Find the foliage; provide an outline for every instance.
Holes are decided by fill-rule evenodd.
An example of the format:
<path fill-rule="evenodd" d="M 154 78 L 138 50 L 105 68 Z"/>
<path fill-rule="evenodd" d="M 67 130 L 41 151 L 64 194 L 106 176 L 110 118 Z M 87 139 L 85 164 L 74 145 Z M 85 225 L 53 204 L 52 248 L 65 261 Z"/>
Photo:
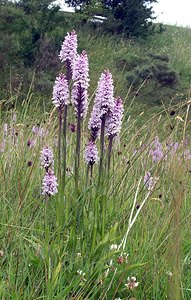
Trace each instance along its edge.
<path fill-rule="evenodd" d="M 134 80 L 139 84 L 140 84 L 145 80 L 152 80 L 158 83 L 162 86 L 166 86 L 172 88 L 173 88 L 177 85 L 178 81 L 178 76 L 175 70 L 172 69 L 167 62 L 169 61 L 169 58 L 165 55 L 155 55 L 151 54 L 144 58 L 136 64 L 136 56 L 134 62 L 135 65 L 131 68 L 127 67 L 130 72 L 134 72 L 134 77 L 137 77 L 137 80 Z M 129 80 L 129 85 L 135 85 L 133 81 Z M 127 77 L 128 79 L 128 74 Z"/>
<path fill-rule="evenodd" d="M 4 38 L 4 42 L 1 43 L 1 52 L 6 54 L 6 59 L 11 65 L 14 61 L 23 63 L 30 66 L 36 62 L 36 58 L 40 49 L 44 43 L 44 41 L 50 40 L 50 42 L 56 49 L 58 36 L 60 40 L 65 32 L 62 27 L 65 23 L 63 15 L 59 12 L 59 6 L 50 6 L 53 1 L 35 1 L 29 0 L 27 1 L 21 1 L 14 3 L 8 1 L 6 5 L 2 5 L 0 11 L 1 18 L 0 25 L 0 30 Z M 12 46 L 9 51 L 4 51 L 3 47 L 9 42 Z"/>
<path fill-rule="evenodd" d="M 73 6 L 82 13 L 88 16 L 97 15 L 95 14 L 101 15 L 106 17 L 106 19 L 103 23 L 103 28 L 110 32 L 115 33 L 123 33 L 126 37 L 139 36 L 144 37 L 154 32 L 154 25 L 152 22 L 155 18 L 154 13 L 152 8 L 152 4 L 158 0 L 155 0 L 107 0 L 97 1 L 71 0 L 66 1 L 69 5 Z"/>
<path fill-rule="evenodd" d="M 133 1 L 135 0 L 112 1 L 109 1 L 105 0 L 107 1 L 103 1 L 104 9 L 109 10 L 108 19 L 109 25 L 106 25 L 109 31 L 109 27 L 112 23 L 116 25 L 111 27 L 112 31 L 119 33 L 124 33 L 127 37 L 138 36 L 144 37 L 154 32 L 154 26 L 151 20 L 155 19 L 152 8 L 152 3 L 157 2 L 156 0 L 139 0 Z"/>

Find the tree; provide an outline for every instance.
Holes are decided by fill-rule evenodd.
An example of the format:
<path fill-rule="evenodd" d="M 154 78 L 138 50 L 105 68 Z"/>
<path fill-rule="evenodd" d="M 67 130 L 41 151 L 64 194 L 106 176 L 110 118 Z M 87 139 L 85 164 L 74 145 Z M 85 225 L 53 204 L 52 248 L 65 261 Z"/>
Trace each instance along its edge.
<path fill-rule="evenodd" d="M 7 0 L 0 0 L 0 32 L 1 36 L 0 47 L 1 52 L 0 59 L 0 63 L 4 68 L 8 65 L 14 65 L 22 63 L 26 66 L 36 66 L 35 63 L 39 65 L 38 61 L 39 61 L 40 50 L 46 51 L 47 57 L 50 57 L 50 48 L 52 52 L 58 48 L 57 43 L 60 45 L 61 40 L 65 32 L 65 23 L 66 25 L 64 14 L 59 10 L 59 6 L 54 4 L 54 0 L 19 0 L 15 1 Z"/>
<path fill-rule="evenodd" d="M 26 42 L 26 46 L 23 44 L 21 51 L 21 54 L 23 58 L 25 65 L 34 65 L 34 63 L 39 61 L 39 57 L 40 49 L 44 48 L 45 43 L 48 49 L 52 49 L 54 45 L 55 47 L 56 40 L 62 33 L 62 28 L 65 24 L 65 20 L 63 14 L 61 14 L 59 6 L 54 4 L 54 0 L 20 0 L 14 3 L 17 9 L 22 10 L 27 20 L 27 25 L 30 36 Z M 48 45 L 48 40 L 51 45 Z"/>
<path fill-rule="evenodd" d="M 149 34 L 153 31 L 154 26 L 152 21 L 156 18 L 153 13 L 153 9 L 152 4 L 159 0 L 100 0 L 102 7 L 102 15 L 108 18 L 106 22 L 105 21 L 105 26 L 108 30 L 112 32 L 123 33 L 127 36 L 145 36 Z M 66 0 L 66 3 L 75 7 L 80 7 L 80 12 L 94 11 L 99 2 L 94 0 Z M 86 8 L 92 6 L 92 10 Z"/>
<path fill-rule="evenodd" d="M 115 21 L 115 25 L 117 32 L 121 33 L 124 32 L 128 36 L 144 36 L 150 34 L 153 29 L 153 25 L 152 21 L 156 18 L 153 13 L 152 3 L 157 2 L 157 0 L 119 0 L 121 1 L 115 0 L 103 0 L 103 5 L 106 10 L 109 10 L 109 18 L 112 22 Z"/>
<path fill-rule="evenodd" d="M 54 30 L 54 29 L 58 24 L 58 13 L 60 8 L 58 5 L 54 5 L 54 1 L 52 0 L 20 0 L 17 4 L 18 7 L 24 10 L 25 13 L 28 17 L 30 21 L 32 30 L 36 36 L 36 39 L 43 39 L 45 33 Z"/>

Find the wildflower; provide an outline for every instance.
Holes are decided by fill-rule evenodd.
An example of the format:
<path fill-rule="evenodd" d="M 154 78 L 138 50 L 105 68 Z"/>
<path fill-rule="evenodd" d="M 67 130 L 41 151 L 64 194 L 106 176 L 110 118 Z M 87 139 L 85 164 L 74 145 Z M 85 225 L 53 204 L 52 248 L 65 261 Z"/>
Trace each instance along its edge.
<path fill-rule="evenodd" d="M 74 104 L 77 117 L 81 119 L 82 118 L 86 116 L 88 105 L 88 94 L 87 90 L 89 86 L 89 67 L 87 54 L 84 50 L 82 53 L 77 55 L 73 71 L 73 79 L 74 83 L 72 91 L 72 103 Z"/>
<path fill-rule="evenodd" d="M 114 91 L 112 75 L 109 71 L 110 70 L 106 70 L 101 76 L 99 80 L 96 95 L 96 102 L 98 102 L 100 106 L 100 118 L 112 111 L 114 107 L 114 97 L 113 95 Z"/>
<path fill-rule="evenodd" d="M 5 139 L 8 135 L 8 125 L 6 122 L 3 127 L 3 138 Z"/>
<path fill-rule="evenodd" d="M 187 160 L 191 160 L 191 154 L 189 149 L 185 149 L 183 153 L 184 159 L 184 160 L 189 161 Z"/>
<path fill-rule="evenodd" d="M 175 115 L 176 111 L 175 110 L 171 110 L 173 111 L 170 111 L 169 115 L 170 113 L 170 117 L 171 116 Z"/>
<path fill-rule="evenodd" d="M 90 141 L 89 142 L 86 146 L 85 150 L 85 154 L 84 157 L 87 164 L 92 165 L 95 163 L 97 163 L 99 161 L 98 152 L 97 148 L 94 142 Z"/>
<path fill-rule="evenodd" d="M 61 73 L 60 75 L 56 77 L 55 83 L 53 89 L 53 103 L 58 109 L 62 110 L 64 107 L 64 105 L 68 105 L 69 103 L 69 91 L 68 82 L 65 75 Z"/>
<path fill-rule="evenodd" d="M 103 279 L 102 278 L 98 278 L 97 280 L 97 284 L 98 286 L 103 285 Z"/>
<path fill-rule="evenodd" d="M 62 63 L 66 61 L 70 62 L 72 68 L 77 54 L 77 35 L 75 31 L 74 30 L 70 33 L 67 33 L 67 36 L 66 36 L 62 45 L 61 50 L 59 56 L 59 57 Z"/>
<path fill-rule="evenodd" d="M 82 270 L 77 270 L 77 274 L 82 275 L 80 276 L 85 276 L 85 272 L 84 274 Z"/>
<path fill-rule="evenodd" d="M 37 135 L 39 131 L 39 126 L 34 125 L 32 128 L 32 133 Z"/>
<path fill-rule="evenodd" d="M 114 102 L 113 91 L 114 91 L 112 75 L 108 70 L 105 70 L 101 75 L 100 79 L 99 79 L 93 108 L 89 122 L 88 127 L 91 131 L 91 138 L 94 142 L 98 135 L 98 133 L 101 127 L 101 122 L 102 118 L 112 112 L 112 111 L 114 107 Z"/>
<path fill-rule="evenodd" d="M 27 164 L 28 167 L 31 167 L 32 165 L 32 161 L 28 161 Z"/>
<path fill-rule="evenodd" d="M 49 170 L 45 175 L 43 179 L 42 186 L 42 195 L 46 195 L 51 196 L 55 195 L 58 191 L 57 187 L 58 185 L 56 176 L 55 176 L 53 171 Z"/>
<path fill-rule="evenodd" d="M 30 147 L 31 145 L 31 140 L 28 140 L 27 142 L 27 146 Z"/>
<path fill-rule="evenodd" d="M 85 272 L 84 274 L 82 270 L 78 270 L 77 273 L 78 274 L 81 276 L 82 281 L 87 281 L 85 278 Z"/>
<path fill-rule="evenodd" d="M 167 271 L 166 274 L 170 279 L 173 275 L 174 274 L 170 271 Z"/>
<path fill-rule="evenodd" d="M 162 145 L 159 141 L 159 139 L 156 135 L 154 142 L 151 145 L 150 154 L 152 157 L 154 163 L 155 161 L 155 163 L 160 161 L 163 157 L 163 152 Z"/>
<path fill-rule="evenodd" d="M 27 142 L 27 146 L 30 148 L 34 147 L 36 143 L 36 139 L 32 140 L 28 140 Z"/>
<path fill-rule="evenodd" d="M 132 278 L 128 277 L 128 281 L 127 284 L 124 285 L 129 289 L 132 290 L 137 287 L 138 287 L 139 283 L 140 282 L 136 282 L 136 277 L 130 277 Z"/>
<path fill-rule="evenodd" d="M 41 162 L 41 166 L 45 168 L 47 172 L 49 168 L 52 167 L 53 167 L 54 163 L 53 153 L 52 149 L 46 146 L 46 147 L 43 148 L 41 152 L 40 160 Z"/>
<path fill-rule="evenodd" d="M 81 84 L 81 87 L 87 89 L 89 86 L 89 66 L 88 59 L 86 51 L 82 51 L 82 53 L 77 55 L 76 61 L 75 62 L 73 75 L 73 79 L 76 83 L 76 81 Z"/>
<path fill-rule="evenodd" d="M 85 51 L 84 51 L 79 55 L 77 55 L 73 71 L 73 75 L 72 77 L 74 81 L 72 92 L 72 103 L 74 104 L 76 116 L 77 118 L 77 127 L 76 146 L 75 167 L 75 181 L 76 189 L 78 189 L 79 167 L 80 169 L 80 159 L 81 137 L 81 125 L 82 119 L 86 116 L 88 105 L 88 94 L 87 89 L 89 85 L 89 68 L 87 55 Z"/>
<path fill-rule="evenodd" d="M 5 141 L 2 141 L 0 144 L 0 152 L 3 153 L 5 152 L 5 145 L 6 145 Z"/>
<path fill-rule="evenodd" d="M 110 250 L 117 250 L 118 249 L 118 245 L 117 244 L 113 244 L 110 246 Z"/>
<path fill-rule="evenodd" d="M 115 99 L 114 106 L 112 110 L 109 114 L 107 119 L 106 120 L 106 134 L 109 138 L 113 138 L 115 136 L 120 132 L 122 123 L 123 111 L 123 106 L 122 101 L 120 97 L 119 97 Z"/>
<path fill-rule="evenodd" d="M 97 104 L 96 99 L 95 101 L 91 115 L 89 122 L 88 127 L 91 131 L 91 140 L 94 141 L 95 141 L 98 135 L 99 131 L 101 127 L 100 109 L 99 102 Z"/>
<path fill-rule="evenodd" d="M 117 262 L 119 264 L 127 263 L 128 262 L 128 258 L 129 254 L 124 253 L 118 257 Z"/>
<path fill-rule="evenodd" d="M 81 256 L 83 255 L 79 252 L 75 255 L 79 258 L 83 257 Z"/>
<path fill-rule="evenodd" d="M 179 143 L 175 142 L 177 143 L 170 142 L 172 143 L 168 143 L 167 145 L 167 148 L 168 156 L 175 156 L 177 152 L 179 145 Z"/>
<path fill-rule="evenodd" d="M 151 173 L 150 172 L 146 172 L 144 177 L 144 181 L 145 185 L 148 190 L 148 191 L 152 191 L 153 190 L 155 186 L 157 181 L 158 181 L 159 178 L 155 177 L 155 178 L 151 176 Z"/>
<path fill-rule="evenodd" d="M 74 133 L 76 130 L 76 125 L 72 123 L 70 123 L 69 126 L 71 132 Z"/>
<path fill-rule="evenodd" d="M 39 128 L 38 136 L 41 138 L 44 138 L 48 133 L 48 131 L 43 128 Z"/>
<path fill-rule="evenodd" d="M 4 255 L 4 251 L 2 250 L 0 250 L 0 257 L 3 257 Z"/>

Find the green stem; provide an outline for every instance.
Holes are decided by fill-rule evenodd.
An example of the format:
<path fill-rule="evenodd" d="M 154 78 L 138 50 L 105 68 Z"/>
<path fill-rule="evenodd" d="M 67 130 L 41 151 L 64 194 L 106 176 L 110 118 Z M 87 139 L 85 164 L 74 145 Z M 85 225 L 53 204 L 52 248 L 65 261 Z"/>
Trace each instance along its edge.
<path fill-rule="evenodd" d="M 105 116 L 103 116 L 101 126 L 101 131 L 100 144 L 101 142 L 100 147 L 100 157 L 99 172 L 98 186 L 99 188 L 100 184 L 102 178 L 103 164 L 104 148 L 104 143 L 105 127 Z"/>
<path fill-rule="evenodd" d="M 75 185 L 77 193 L 79 192 L 79 175 L 80 159 L 80 150 L 81 134 L 81 120 L 80 115 L 78 112 L 77 121 L 77 134 L 76 145 L 76 149 L 75 166 Z"/>
<path fill-rule="evenodd" d="M 63 127 L 63 188 L 65 188 L 66 174 L 66 145 L 67 147 L 66 143 L 66 139 L 67 123 L 67 105 L 65 105 L 64 108 L 64 112 Z"/>
<path fill-rule="evenodd" d="M 88 185 L 88 181 L 89 173 L 90 165 L 88 163 L 86 171 L 86 189 Z"/>
<path fill-rule="evenodd" d="M 109 138 L 108 153 L 108 174 L 109 176 L 111 162 L 112 148 L 113 138 L 111 138 L 113 137 Z"/>
<path fill-rule="evenodd" d="M 45 246 L 45 274 L 46 284 L 48 284 L 49 274 L 48 269 L 49 271 L 49 256 L 48 254 L 49 250 L 48 252 L 49 242 L 49 234 L 48 217 L 48 209 L 47 211 L 48 205 L 49 197 L 50 196 L 46 195 L 44 205 L 44 230 Z"/>
<path fill-rule="evenodd" d="M 105 228 L 105 216 L 106 206 L 106 202 L 105 195 L 102 195 L 101 207 L 102 211 L 102 215 L 101 230 L 101 235 L 102 239 L 104 238 Z"/>
<path fill-rule="evenodd" d="M 58 140 L 58 179 L 61 179 L 61 142 L 62 126 L 62 110 L 59 110 L 59 125 Z"/>
<path fill-rule="evenodd" d="M 93 164 L 91 164 L 90 167 L 90 187 L 92 185 L 93 175 Z"/>

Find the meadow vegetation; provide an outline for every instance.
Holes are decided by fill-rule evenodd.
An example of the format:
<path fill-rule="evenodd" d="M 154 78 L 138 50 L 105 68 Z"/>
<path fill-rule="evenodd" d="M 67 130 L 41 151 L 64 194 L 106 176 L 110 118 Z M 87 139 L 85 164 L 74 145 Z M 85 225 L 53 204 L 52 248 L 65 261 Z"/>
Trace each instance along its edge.
<path fill-rule="evenodd" d="M 74 75 L 74 69 L 72 79 L 64 58 L 60 60 L 58 56 L 64 36 L 57 51 L 53 51 L 56 62 L 50 71 L 51 64 L 46 68 L 46 60 L 48 56 L 44 56 L 43 69 L 36 71 L 33 66 L 21 68 L 10 68 L 10 77 L 1 75 L 4 85 L 0 105 L 0 197 L 1 201 L 0 238 L 0 296 L 2 300 L 15 299 L 53 299 L 132 300 L 191 299 L 191 245 L 190 186 L 191 182 L 190 93 L 191 50 L 189 44 L 191 37 L 191 29 L 168 26 L 162 35 L 151 36 L 145 41 L 138 39 L 127 40 L 121 37 L 106 35 L 98 28 L 90 28 L 85 25 L 78 30 L 78 53 L 86 51 L 89 61 L 89 77 L 86 66 L 86 58 L 81 55 L 81 65 L 85 64 L 82 74 Z M 93 138 L 90 123 L 93 108 L 101 88 L 108 86 L 105 82 L 97 86 L 100 75 L 109 81 L 111 72 L 114 80 L 114 97 L 120 96 L 124 107 L 122 128 L 116 126 L 113 107 L 108 108 L 108 102 L 100 107 L 97 137 Z M 72 105 L 68 105 L 69 97 L 59 90 L 60 85 L 52 92 L 56 84 L 55 79 L 61 71 L 69 83 L 69 89 L 72 96 Z M 47 190 L 45 176 L 52 176 L 53 172 L 57 179 L 53 190 Z M 89 142 L 97 145 L 97 151 L 86 152 Z M 111 128 L 107 125 L 104 133 L 104 115 L 106 119 L 112 116 Z M 54 158 L 49 165 L 47 149 L 53 154 Z M 112 148 L 108 128 L 116 131 L 112 139 Z M 67 104 L 67 122 L 64 122 L 64 114 Z M 59 103 L 61 94 L 64 98 L 64 104 Z M 87 88 L 89 96 L 86 104 Z M 109 88 L 103 91 L 112 93 Z"/>
<path fill-rule="evenodd" d="M 48 96 L 35 98 L 31 88 L 25 98 L 11 89 L 11 97 L 1 100 L 1 152 L 0 156 L 1 218 L 0 271 L 1 275 L 0 294 L 2 299 L 156 299 L 191 299 L 190 274 L 191 249 L 190 188 L 191 159 L 190 148 L 190 101 L 185 91 L 180 102 L 177 89 L 173 96 L 176 100 L 161 98 L 163 104 L 149 110 L 149 101 L 144 105 L 147 80 L 139 84 L 133 92 L 126 79 L 126 66 L 120 67 L 116 65 L 123 59 L 134 61 L 142 51 L 147 58 L 152 48 L 152 55 L 163 52 L 167 55 L 164 44 L 168 47 L 169 67 L 182 69 L 183 75 L 179 72 L 180 81 L 188 87 L 188 68 L 185 55 L 180 56 L 180 52 L 189 53 L 183 44 L 175 49 L 165 42 L 165 36 L 169 36 L 169 32 L 164 33 L 162 41 L 158 35 L 154 43 L 152 39 L 144 45 L 142 41 L 125 41 L 103 36 L 98 38 L 89 31 L 85 36 L 82 28 L 78 36 L 79 46 L 77 51 L 87 50 L 90 64 L 90 73 L 89 106 L 81 124 L 81 148 L 76 149 L 76 131 L 75 100 L 68 110 L 64 145 L 59 144 L 59 131 L 58 120 L 59 105 L 55 107 Z M 113 140 L 113 145 L 110 166 L 108 170 L 109 140 L 96 141 L 100 159 L 102 155 L 101 176 L 99 161 L 84 161 L 84 152 L 91 135 L 88 126 L 94 100 L 98 77 L 105 68 L 112 70 L 115 86 L 114 96 L 120 95 L 123 100 L 124 110 L 122 129 Z M 54 151 L 54 172 L 57 177 L 58 185 L 52 194 L 42 187 L 42 181 L 48 169 L 43 170 L 42 152 L 47 146 Z M 66 149 L 66 166 L 62 165 L 63 156 L 58 153 L 59 146 Z M 176 28 L 186 34 L 190 34 L 189 30 Z M 159 94 L 155 88 L 152 92 L 154 96 Z M 175 44 L 177 39 L 172 36 Z M 75 161 L 79 154 L 80 160 Z M 76 162 L 78 167 L 76 174 Z"/>

